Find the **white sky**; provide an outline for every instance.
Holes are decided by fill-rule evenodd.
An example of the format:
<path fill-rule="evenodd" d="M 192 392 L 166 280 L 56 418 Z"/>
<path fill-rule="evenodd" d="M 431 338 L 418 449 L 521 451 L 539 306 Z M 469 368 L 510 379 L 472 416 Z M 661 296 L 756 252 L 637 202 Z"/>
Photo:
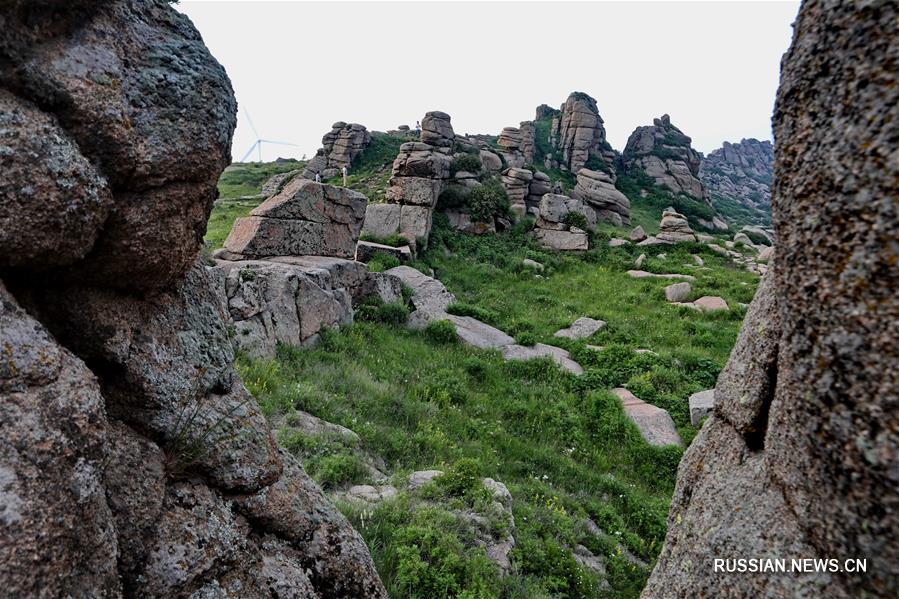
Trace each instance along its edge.
<path fill-rule="evenodd" d="M 265 146 L 262 158 L 313 155 L 333 121 L 361 122 L 371 130 L 385 131 L 403 123 L 412 126 L 428 109 L 449 112 L 456 133 L 499 133 L 501 128 L 534 118 L 534 108 L 542 102 L 558 108 L 571 91 L 583 91 L 596 98 L 612 146 L 621 151 L 634 128 L 668 112 L 673 123 L 693 138 L 693 146 L 706 153 L 727 141 L 739 141 L 742 137 L 771 138 L 770 120 L 779 74 L 779 60 L 789 44 L 799 2 L 303 2 L 184 0 L 177 7 L 192 19 L 215 57 L 226 67 L 241 106 L 232 154 L 238 161 L 255 141 L 244 111 L 248 111 L 261 137 L 295 143 L 300 147 Z"/>

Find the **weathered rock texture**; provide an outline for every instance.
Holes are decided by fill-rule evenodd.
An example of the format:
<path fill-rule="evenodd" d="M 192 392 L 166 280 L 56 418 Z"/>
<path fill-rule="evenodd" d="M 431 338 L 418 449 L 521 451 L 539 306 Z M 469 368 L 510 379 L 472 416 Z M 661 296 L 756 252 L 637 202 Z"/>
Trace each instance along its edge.
<path fill-rule="evenodd" d="M 629 138 L 623 154 L 624 165 L 627 170 L 640 169 L 659 185 L 675 193 L 682 193 L 695 199 L 705 200 L 706 194 L 699 177 L 701 155 L 691 147 L 691 139 L 671 123 L 670 118 L 667 114 L 653 121 L 653 125 L 637 127 Z"/>
<path fill-rule="evenodd" d="M 414 241 L 418 238 L 427 238 L 431 228 L 433 210 L 440 195 L 450 178 L 453 144 L 455 137 L 450 121 L 450 116 L 443 112 L 433 111 L 427 113 L 422 121 L 421 142 L 405 142 L 400 148 L 400 152 L 393 164 L 390 185 L 386 194 L 387 203 L 370 205 L 366 212 L 363 228 L 365 232 L 379 237 L 400 234 Z"/>
<path fill-rule="evenodd" d="M 770 200 L 774 161 L 774 150 L 771 141 L 760 141 L 750 138 L 734 144 L 724 142 L 723 147 L 713 151 L 702 159 L 699 174 L 700 179 L 712 199 L 718 197 L 730 199 L 764 214 L 770 213 Z"/>
<path fill-rule="evenodd" d="M 595 99 L 581 92 L 573 92 L 562 106 L 560 115 L 553 120 L 550 142 L 561 154 L 561 166 L 575 174 L 593 157 L 611 173 L 615 158 L 615 153 L 608 144 L 602 118 L 600 117 Z"/>
<path fill-rule="evenodd" d="M 613 177 L 605 172 L 582 168 L 577 172 L 576 186 L 572 194 L 574 198 L 583 200 L 595 209 L 598 219 L 612 223 L 617 226 L 622 226 L 630 223 L 630 202 L 626 196 L 615 188 Z"/>
<path fill-rule="evenodd" d="M 899 246 L 899 218 L 896 195 L 899 166 L 895 156 L 899 110 L 899 10 L 896 3 L 850 3 L 814 0 L 802 2 L 792 44 L 782 63 L 782 77 L 775 110 L 775 167 L 772 213 L 778 242 L 774 265 L 757 293 L 731 358 L 716 387 L 714 412 L 683 458 L 670 514 L 666 543 L 643 596 L 648 597 L 716 596 L 760 596 L 895 597 L 899 591 L 899 411 Z M 740 556 L 867 558 L 867 573 L 720 574 L 712 571 L 712 558 Z"/>
<path fill-rule="evenodd" d="M 592 228 L 596 226 L 596 212 L 582 201 L 558 194 L 545 194 L 540 201 L 539 210 L 539 216 L 535 224 L 534 235 L 542 246 L 549 249 L 562 250 L 587 250 L 589 243 L 586 230 L 571 225 L 573 214 L 580 215 L 582 223 Z"/>
<path fill-rule="evenodd" d="M 365 215 L 367 198 L 363 195 L 350 189 L 323 184 L 297 177 L 288 183 L 278 195 L 270 198 L 254 209 L 249 217 L 237 218 L 223 248 L 232 254 L 250 258 L 258 258 L 287 255 L 314 255 L 353 258 Z"/>
<path fill-rule="evenodd" d="M 197 257 L 219 174 L 227 163 L 237 109 L 229 81 L 188 20 L 163 1 L 7 2 L 0 20 L 0 159 L 4 173 L 0 187 L 0 349 L 0 583 L 6 596 L 146 597 L 381 597 L 386 596 L 362 539 L 290 458 L 279 454 L 265 419 L 233 368 L 220 280 Z"/>
<path fill-rule="evenodd" d="M 533 164 L 535 156 L 535 128 L 533 122 L 525 121 L 520 123 L 520 127 L 505 127 L 500 134 L 497 142 L 501 149 L 500 151 L 508 167 L 519 168 Z"/>
<path fill-rule="evenodd" d="M 314 179 L 315 174 L 320 174 L 323 179 L 329 179 L 339 174 L 343 166 L 349 167 L 354 159 L 362 153 L 371 141 L 371 136 L 365 126 L 356 123 L 350 124 L 340 121 L 332 125 L 332 130 L 323 136 L 322 141 L 323 146 L 307 164 L 303 171 L 303 178 Z"/>

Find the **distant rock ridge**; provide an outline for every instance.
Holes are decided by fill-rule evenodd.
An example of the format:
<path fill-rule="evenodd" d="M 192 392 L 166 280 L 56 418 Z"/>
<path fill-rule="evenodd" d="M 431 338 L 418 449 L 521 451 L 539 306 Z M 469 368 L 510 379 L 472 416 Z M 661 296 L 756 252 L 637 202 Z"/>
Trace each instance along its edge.
<path fill-rule="evenodd" d="M 736 143 L 724 142 L 722 147 L 713 151 L 702 159 L 699 173 L 700 179 L 711 197 L 719 196 L 732 199 L 747 207 L 769 214 L 771 187 L 774 171 L 774 151 L 771 141 L 761 141 L 752 138 Z"/>
<path fill-rule="evenodd" d="M 640 169 L 659 185 L 675 193 L 681 193 L 697 200 L 705 201 L 707 194 L 699 178 L 701 155 L 691 147 L 691 138 L 672 124 L 669 116 L 666 114 L 653 120 L 653 125 L 637 127 L 628 139 L 623 155 L 624 166 L 626 170 Z"/>

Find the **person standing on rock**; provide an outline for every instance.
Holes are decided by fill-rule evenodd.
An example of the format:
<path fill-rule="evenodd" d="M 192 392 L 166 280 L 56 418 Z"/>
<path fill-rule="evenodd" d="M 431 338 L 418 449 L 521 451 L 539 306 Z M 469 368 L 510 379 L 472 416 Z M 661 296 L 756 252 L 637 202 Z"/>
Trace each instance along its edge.
<path fill-rule="evenodd" d="M 347 185 L 347 178 L 348 170 L 346 165 L 343 165 L 342 168 L 343 186 L 346 187 Z"/>
<path fill-rule="evenodd" d="M 315 182 L 317 183 L 321 183 L 321 174 L 317 172 L 315 174 Z"/>
<path fill-rule="evenodd" d="M 416 121 L 415 130 L 416 128 L 416 133 L 420 138 L 421 132 L 421 126 L 419 121 Z"/>

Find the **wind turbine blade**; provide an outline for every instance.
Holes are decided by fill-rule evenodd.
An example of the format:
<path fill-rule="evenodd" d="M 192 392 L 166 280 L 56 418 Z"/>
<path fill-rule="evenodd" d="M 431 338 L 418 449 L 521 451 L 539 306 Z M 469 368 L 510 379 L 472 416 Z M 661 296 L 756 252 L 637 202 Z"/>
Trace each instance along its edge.
<path fill-rule="evenodd" d="M 299 145 L 294 143 L 279 141 L 264 139 L 259 141 L 272 144 L 291 146 L 295 147 L 299 147 Z"/>
<path fill-rule="evenodd" d="M 256 147 L 260 142 L 260 140 L 257 140 L 249 149 L 244 155 L 240 161 L 241 162 L 246 162 L 247 158 L 250 156 Z"/>
<path fill-rule="evenodd" d="M 257 139 L 257 141 L 260 137 L 260 136 L 254 125 L 246 108 L 244 108 L 244 110 L 245 116 L 252 131 L 253 131 L 254 135 Z"/>

